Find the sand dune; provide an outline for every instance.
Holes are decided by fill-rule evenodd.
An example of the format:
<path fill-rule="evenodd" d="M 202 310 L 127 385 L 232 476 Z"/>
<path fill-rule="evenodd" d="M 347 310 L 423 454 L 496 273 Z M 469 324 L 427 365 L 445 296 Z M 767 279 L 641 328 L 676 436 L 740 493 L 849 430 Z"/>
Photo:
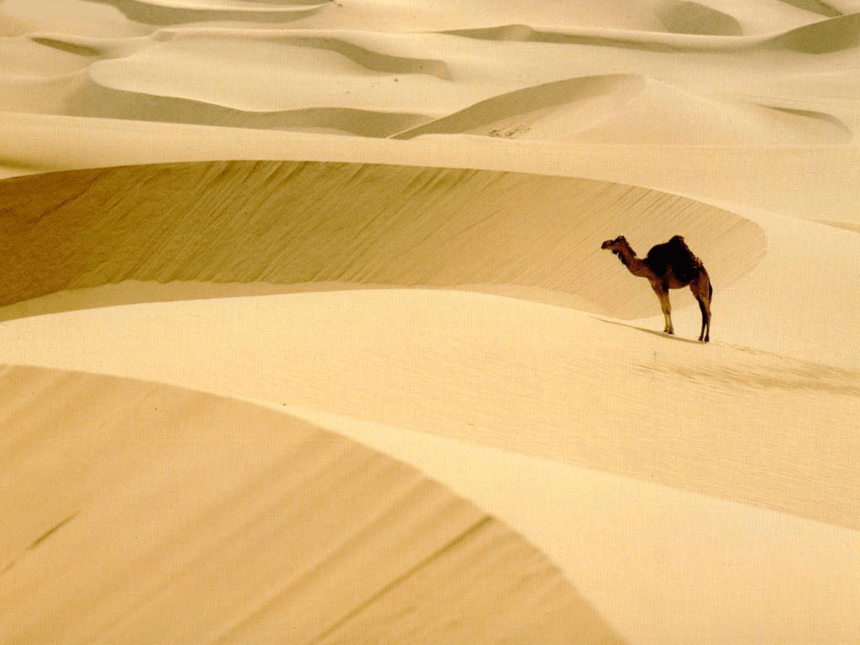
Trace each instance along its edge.
<path fill-rule="evenodd" d="M 626 75 L 577 78 L 520 90 L 484 101 L 465 110 L 396 135 L 397 139 L 407 139 L 426 134 L 448 134 L 463 133 L 512 138 L 534 138 L 616 144 L 716 145 L 730 143 L 738 145 L 835 143 L 849 141 L 853 135 L 847 125 L 829 114 L 723 101 L 694 95 L 643 77 Z"/>
<path fill-rule="evenodd" d="M 304 95 L 318 97 L 316 101 L 344 101 L 348 107 L 358 103 L 366 107 L 372 105 L 371 96 L 350 97 L 358 88 L 357 81 L 401 81 L 398 75 L 407 75 L 402 80 L 405 93 L 410 82 L 417 82 L 428 76 L 443 80 L 450 75 L 446 64 L 439 60 L 406 57 L 387 54 L 353 43 L 349 39 L 330 33 L 287 35 L 281 33 L 220 30 L 215 31 L 183 29 L 175 32 L 159 32 L 154 45 L 138 55 L 94 64 L 89 73 L 95 81 L 107 87 L 150 94 L 199 99 L 223 105 L 257 110 L 291 106 L 298 100 L 295 87 L 286 84 L 311 70 L 316 72 L 314 87 L 305 89 Z M 216 69 L 222 80 L 216 88 L 206 81 Z M 192 63 L 195 58 L 208 61 L 206 68 Z M 248 92 L 249 85 L 256 91 Z"/>
<path fill-rule="evenodd" d="M 551 551 L 577 586 L 588 571 L 583 592 L 622 635 L 643 641 L 680 642 L 706 629 L 715 643 L 754 632 L 755 643 L 799 640 L 821 625 L 824 614 L 800 613 L 797 621 L 784 621 L 782 613 L 765 611 L 770 605 L 818 607 L 823 596 L 837 595 L 827 606 L 828 636 L 856 637 L 856 572 L 840 558 L 855 551 L 857 500 L 853 476 L 858 446 L 850 427 L 857 414 L 857 374 L 722 344 L 706 352 L 694 343 L 675 342 L 561 309 L 489 296 L 426 292 L 355 292 L 132 306 L 57 315 L 4 323 L 0 343 L 1 360 L 138 376 L 253 399 L 281 409 L 286 401 L 345 433 L 351 426 L 334 417 L 345 416 L 458 440 L 461 457 L 483 447 L 502 449 L 482 461 L 439 472 L 437 459 L 446 464 L 444 449 L 416 459 L 428 445 L 387 429 L 363 437 L 455 481 L 463 494 L 505 507 L 505 514 L 533 532 L 529 537 Z M 708 495 L 696 500 L 638 489 L 632 481 L 619 490 L 565 476 L 524 492 L 510 479 L 498 486 L 501 454 L 574 465 Z M 700 578 L 680 564 L 672 543 L 690 543 L 701 564 L 752 560 L 743 579 L 727 570 Z M 554 505 L 561 482 L 583 492 L 582 509 L 567 521 L 571 508 Z M 669 506 L 658 515 L 593 514 L 610 499 L 612 509 Z M 600 527 L 632 527 L 628 541 L 599 539 Z M 816 584 L 807 587 L 800 571 L 812 560 Z M 522 516 L 519 489 L 539 511 Z M 852 527 L 845 535 L 815 526 Z M 634 583 L 643 595 L 615 589 Z M 682 590 L 696 576 L 694 597 Z M 528 481 L 543 481 L 543 475 L 520 473 Z M 777 513 L 742 510 L 751 504 Z M 743 504 L 727 508 L 713 497 Z M 111 353 L 98 351 L 111 338 Z M 577 522 L 591 527 L 584 535 Z"/>
<path fill-rule="evenodd" d="M 598 616 L 546 560 L 503 525 L 406 466 L 303 422 L 237 402 L 160 386 L 49 370 L 4 368 L 3 395 L 16 403 L 2 411 L 3 487 L 17 492 L 1 501 L 3 517 L 16 517 L 4 526 L 0 566 L 0 637 L 5 643 L 98 641 L 103 642 L 155 641 L 248 642 L 284 637 L 299 642 L 391 642 L 404 637 L 459 642 L 503 642 L 515 634 L 538 635 L 542 642 L 619 642 Z"/>
<path fill-rule="evenodd" d="M 739 36 L 743 34 L 742 24 L 732 16 L 702 4 L 694 2 L 675 0 L 670 0 L 657 8 L 657 15 L 670 32 L 691 34 L 729 36 Z"/>
<path fill-rule="evenodd" d="M 312 129 L 370 136 L 388 136 L 430 119 L 420 112 L 428 107 L 424 97 L 449 74 L 442 61 L 390 55 L 357 45 L 345 39 L 321 35 L 284 36 L 240 30 L 227 34 L 185 29 L 176 35 L 161 31 L 154 40 L 137 39 L 129 43 L 81 38 L 62 39 L 54 35 L 34 36 L 19 43 L 16 49 L 22 53 L 34 49 L 43 60 L 42 65 L 22 70 L 3 84 L 0 104 L 5 110 L 94 117 L 162 121 L 264 129 Z M 310 69 L 318 70 L 314 84 L 296 93 L 294 85 Z M 385 88 L 397 88 L 404 100 L 393 106 Z M 215 73 L 223 82 L 214 91 L 210 79 Z M 39 75 L 38 68 L 53 68 L 50 76 Z M 201 58 L 210 61 L 206 67 L 192 64 Z M 257 91 L 247 92 L 250 83 Z"/>
<path fill-rule="evenodd" d="M 774 108 L 764 105 L 753 105 L 698 96 L 651 80 L 639 94 L 622 109 L 606 114 L 606 119 L 594 127 L 584 131 L 577 139 L 597 143 L 610 143 L 718 145 L 722 144 L 747 145 L 776 145 L 838 143 L 849 141 L 853 135 L 847 125 L 830 114 L 808 111 Z M 695 113 L 701 121 L 691 118 Z"/>
<path fill-rule="evenodd" d="M 722 34 L 726 26 L 738 22 L 746 34 L 774 32 L 795 27 L 839 14 L 838 10 L 813 1 L 784 2 L 780 0 L 765 0 L 755 3 L 741 3 L 730 0 L 709 0 L 694 3 L 671 0 L 643 0 L 634 4 L 621 0 L 604 0 L 600 2 L 568 3 L 541 3 L 524 10 L 520 3 L 507 1 L 479 2 L 463 0 L 437 0 L 431 8 L 413 3 L 406 5 L 395 1 L 373 0 L 354 0 L 339 7 L 340 11 L 322 11 L 303 20 L 306 26 L 333 25 L 353 28 L 358 25 L 367 30 L 377 29 L 430 31 L 463 28 L 481 28 L 489 25 L 510 24 L 522 19 L 524 14 L 529 16 L 535 24 L 577 28 L 610 26 L 622 30 L 662 32 L 683 29 L 685 33 Z M 840 13 L 850 13 L 852 9 L 849 1 Z"/>
<path fill-rule="evenodd" d="M 76 35 L 102 37 L 133 37 L 150 33 L 151 28 L 131 22 L 118 9 L 102 4 L 80 0 L 65 0 L 61 3 L 50 0 L 5 0 L 0 6 L 3 22 L 3 37 L 18 36 L 42 30 L 54 30 L 65 35 Z"/>
<path fill-rule="evenodd" d="M 611 146 L 545 142 L 538 151 L 535 141 L 487 137 L 469 137 L 469 147 L 457 146 L 445 136 L 415 138 L 407 148 L 392 140 L 364 139 L 360 148 L 345 137 L 200 126 L 8 113 L 0 123 L 5 151 L 0 162 L 1 176 L 15 176 L 60 169 L 193 160 L 246 159 L 285 159 L 480 168 L 560 176 L 584 177 L 650 187 L 729 205 L 730 209 L 740 205 L 801 219 L 849 224 L 860 222 L 855 206 L 860 198 L 860 185 L 853 181 L 860 154 L 854 145 L 782 146 L 744 146 L 742 154 L 729 146 Z M 112 139 L 125 134 L 123 147 L 110 146 Z M 768 168 L 768 180 L 763 183 L 759 174 L 760 168 Z"/>
<path fill-rule="evenodd" d="M 602 182 L 489 172 L 421 169 L 393 166 L 229 162 L 124 168 L 55 174 L 7 182 L 0 204 L 11 215 L 6 218 L 10 243 L 0 259 L 3 303 L 10 304 L 62 290 L 135 280 L 146 281 L 260 282 L 284 284 L 319 282 L 412 286 L 532 286 L 571 297 L 578 308 L 633 318 L 654 312 L 653 295 L 619 271 L 609 272 L 598 262 L 600 242 L 624 229 L 633 240 L 646 234 L 655 241 L 681 230 L 708 263 L 714 279 L 723 289 L 753 268 L 765 249 L 765 239 L 758 226 L 731 213 L 658 192 Z M 39 200 L 23 198 L 34 193 L 44 196 Z M 436 197 L 444 187 L 446 199 Z"/>
<path fill-rule="evenodd" d="M 735 501 L 741 501 L 857 530 L 855 463 L 860 446 L 855 433 L 833 430 L 851 428 L 858 413 L 858 363 L 842 367 L 770 353 L 720 340 L 731 330 L 721 330 L 716 345 L 706 352 L 699 343 L 667 340 L 647 326 L 622 324 L 572 310 L 490 295 L 431 291 L 380 290 L 335 292 L 138 305 L 67 313 L 5 322 L 0 339 L 0 360 L 138 378 L 367 420 L 615 473 Z M 698 316 L 678 317 L 677 325 L 688 339 L 698 328 Z M 112 338 L 111 354 L 98 354 L 104 338 Z M 23 333 L 29 334 L 28 347 L 17 346 Z M 146 359 L 148 351 L 160 356 L 156 362 Z"/>
<path fill-rule="evenodd" d="M 309 411 L 295 411 L 319 423 L 332 426 L 370 446 L 380 446 L 474 499 L 483 507 L 521 528 L 523 534 L 557 561 L 599 607 L 624 609 L 609 612 L 618 628 L 638 642 L 745 642 L 753 637 L 756 643 L 823 642 L 823 625 L 833 626 L 826 639 L 853 641 L 860 628 L 854 607 L 860 602 L 856 553 L 860 547 L 858 532 L 802 520 L 792 516 L 608 475 L 603 473 L 452 440 Z M 788 621 L 773 607 L 804 607 Z M 576 535 L 576 548 L 571 548 L 571 535 Z M 677 616 L 697 618 L 677 621 Z"/>
<path fill-rule="evenodd" d="M 455 133 L 478 134 L 508 138 L 529 137 L 549 138 L 555 135 L 567 138 L 605 119 L 607 114 L 623 108 L 644 87 L 645 79 L 639 76 L 627 75 L 608 75 L 602 76 L 575 78 L 523 89 L 491 98 L 458 112 L 395 135 L 395 139 L 409 139 L 425 134 L 450 134 Z"/>
<path fill-rule="evenodd" d="M 860 12 L 849 15 L 836 17 L 809 25 L 798 28 L 768 41 L 768 45 L 774 47 L 784 47 L 790 50 L 808 54 L 823 54 L 836 52 L 849 49 L 854 49 L 860 46 Z"/>
<path fill-rule="evenodd" d="M 208 21 L 233 21 L 271 23 L 287 23 L 307 17 L 324 7 L 329 3 L 312 0 L 292 0 L 282 3 L 260 2 L 254 3 L 226 0 L 220 0 L 214 3 L 205 3 L 198 0 L 159 0 L 155 2 L 147 0 L 94 0 L 115 8 L 130 20 L 147 25 L 170 25 Z"/>
<path fill-rule="evenodd" d="M 9 91 L 9 85 L 0 105 L 9 110 L 145 121 L 151 120 L 155 115 L 170 115 L 159 117 L 171 123 L 199 124 L 269 130 L 284 129 L 354 134 L 359 136 L 382 137 L 426 121 L 429 117 L 418 114 L 364 110 L 341 107 L 324 107 L 274 111 L 247 111 L 194 100 L 112 89 L 93 82 L 88 74 L 77 74 L 44 81 L 12 82 L 13 91 Z"/>
<path fill-rule="evenodd" d="M 677 21 L 681 26 L 689 20 L 691 24 L 684 27 L 663 32 L 597 29 L 548 30 L 521 24 L 514 24 L 481 28 L 453 30 L 447 33 L 463 37 L 501 41 L 523 41 L 564 45 L 630 49 L 656 53 L 753 51 L 759 49 L 783 49 L 808 54 L 832 53 L 856 48 L 860 39 L 858 32 L 859 13 L 839 15 L 800 26 L 778 35 L 741 36 L 742 28 L 729 16 L 719 17 L 720 13 L 700 6 L 686 7 L 695 3 L 678 3 L 681 7 L 669 5 L 661 12 L 668 22 Z M 690 18 L 691 14 L 697 18 L 702 17 L 701 24 Z"/>
<path fill-rule="evenodd" d="M 630 31 L 599 29 L 548 30 L 520 24 L 510 24 L 494 27 L 452 30 L 446 33 L 462 37 L 495 41 L 515 41 L 574 46 L 600 47 L 637 50 L 642 52 L 669 53 L 680 51 L 696 52 L 707 51 L 728 51 L 749 46 L 757 40 L 738 37 L 727 39 L 722 37 L 705 39 L 696 35 L 690 35 L 685 32 L 676 33 L 668 32 Z"/>
<path fill-rule="evenodd" d="M 831 3 L 826 3 L 819 0 L 781 0 L 789 5 L 794 6 L 807 11 L 820 14 L 827 17 L 833 17 L 838 16 L 842 13 Z"/>
<path fill-rule="evenodd" d="M 8 111 L 276 130 L 284 129 L 378 137 L 427 133 L 478 133 L 619 144 L 766 145 L 821 145 L 847 142 L 860 121 L 855 102 L 823 103 L 796 100 L 795 88 L 782 87 L 770 53 L 776 51 L 810 54 L 825 51 L 849 57 L 856 40 L 856 16 L 849 15 L 797 27 L 779 35 L 725 36 L 593 28 L 547 29 L 517 24 L 416 34 L 409 41 L 398 34 L 354 30 L 254 28 L 243 23 L 202 22 L 152 30 L 148 38 L 64 36 L 56 30 L 35 31 L 7 44 L 4 66 L 15 73 L 0 87 L 0 107 Z M 670 54 L 688 57 L 711 75 L 712 91 L 701 91 L 701 77 L 665 63 Z M 733 72 L 742 56 L 754 56 L 761 69 L 753 83 L 738 87 Z M 671 15 L 692 11 L 706 23 L 715 20 L 708 11 L 684 5 L 659 5 Z M 584 74 L 583 55 L 599 58 L 600 74 Z M 627 61 L 637 58 L 648 61 L 641 73 L 629 74 Z M 618 52 L 617 63 L 597 55 L 595 45 Z M 797 61 L 799 71 L 813 67 L 812 61 Z M 704 23 L 698 31 L 721 31 Z M 503 73 L 499 73 L 499 54 L 504 57 Z M 499 52 L 501 42 L 513 45 Z M 302 82 L 310 73 L 314 83 Z"/>
<path fill-rule="evenodd" d="M 860 498 L 858 272 L 860 212 L 858 0 L 597 0 L 527 3 L 516 0 L 0 0 L 0 176 L 33 175 L 0 181 L 0 364 L 0 489 L 0 620 L 1 642 L 579 643 L 804 645 L 860 642 Z M 671 293 L 676 337 L 668 337 L 650 285 L 598 247 L 621 232 L 643 256 L 651 245 L 680 233 L 705 263 L 715 287 L 710 345 L 696 342 L 701 316 L 688 289 Z"/>

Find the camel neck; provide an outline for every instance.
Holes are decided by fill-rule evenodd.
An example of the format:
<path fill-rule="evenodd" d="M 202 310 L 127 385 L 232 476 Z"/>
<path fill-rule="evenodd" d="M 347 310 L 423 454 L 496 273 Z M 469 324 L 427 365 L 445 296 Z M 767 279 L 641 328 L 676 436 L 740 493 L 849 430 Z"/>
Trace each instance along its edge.
<path fill-rule="evenodd" d="M 634 275 L 642 277 L 647 277 L 648 271 L 646 264 L 642 259 L 638 258 L 633 250 L 629 248 L 619 250 L 618 256 L 623 264 L 627 267 L 630 272 Z"/>

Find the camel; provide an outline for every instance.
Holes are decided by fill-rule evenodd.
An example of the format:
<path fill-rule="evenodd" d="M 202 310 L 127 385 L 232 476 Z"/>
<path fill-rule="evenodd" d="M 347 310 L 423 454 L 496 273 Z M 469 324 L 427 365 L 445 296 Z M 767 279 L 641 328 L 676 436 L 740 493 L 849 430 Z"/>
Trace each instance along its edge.
<path fill-rule="evenodd" d="M 698 341 L 709 342 L 710 321 L 711 317 L 710 306 L 713 289 L 707 272 L 700 259 L 693 254 L 687 246 L 682 236 L 676 235 L 667 242 L 652 247 L 645 259 L 639 259 L 623 235 L 604 242 L 600 248 L 611 250 L 621 261 L 633 275 L 647 278 L 659 300 L 665 321 L 664 333 L 675 334 L 671 319 L 671 307 L 668 290 L 689 286 L 700 307 L 702 318 L 702 327 Z"/>

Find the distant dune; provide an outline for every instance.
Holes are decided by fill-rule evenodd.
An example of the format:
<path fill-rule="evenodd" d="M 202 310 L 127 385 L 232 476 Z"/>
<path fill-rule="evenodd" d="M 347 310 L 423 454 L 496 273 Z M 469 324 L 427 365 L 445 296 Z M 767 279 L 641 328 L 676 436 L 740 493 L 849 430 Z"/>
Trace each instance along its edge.
<path fill-rule="evenodd" d="M 638 76 L 611 76 L 578 78 L 525 89 L 489 99 L 460 112 L 396 135 L 396 139 L 407 139 L 426 134 L 448 134 L 465 133 L 510 138 L 539 138 L 556 141 L 574 141 L 617 144 L 725 144 L 733 141 L 736 145 L 835 143 L 848 141 L 852 136 L 850 129 L 832 115 L 808 111 L 773 109 L 764 106 L 717 100 L 695 95 Z M 703 119 L 703 125 L 691 116 Z"/>
<path fill-rule="evenodd" d="M 860 73 L 860 5 L 857 0 L 592 0 L 532 3 L 486 0 L 0 0 L 0 365 L 0 581 L 0 644 L 50 643 L 527 643 L 760 645 L 860 643 L 860 289 Z M 641 258 L 654 245 L 680 234 L 706 267 L 712 286 L 710 343 L 697 342 L 702 317 L 689 288 L 671 290 L 671 337 L 652 286 L 668 280 L 600 249 L 603 241 L 622 234 Z"/>
<path fill-rule="evenodd" d="M 704 35 L 729 36 L 738 36 L 743 35 L 743 28 L 740 22 L 732 16 L 702 4 L 686 1 L 670 0 L 657 8 L 657 14 L 669 32 Z"/>
<path fill-rule="evenodd" d="M 849 15 L 836 17 L 809 25 L 797 28 L 785 34 L 776 37 L 767 42 L 770 47 L 782 47 L 807 54 L 821 54 L 830 53 L 857 48 L 860 44 L 860 12 Z"/>

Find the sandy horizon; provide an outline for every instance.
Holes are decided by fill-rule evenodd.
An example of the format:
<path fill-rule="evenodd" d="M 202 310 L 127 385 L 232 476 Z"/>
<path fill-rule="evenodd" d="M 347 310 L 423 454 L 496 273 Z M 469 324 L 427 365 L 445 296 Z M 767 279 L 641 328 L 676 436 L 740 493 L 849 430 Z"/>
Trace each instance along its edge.
<path fill-rule="evenodd" d="M 860 643 L 860 187 L 860 4 L 854 0 L 492 2 L 375 0 L 98 0 L 3 0 L 0 4 L 0 491 L 0 640 L 4 643 L 627 643 Z M 688 288 L 670 291 L 675 336 L 664 335 L 660 306 L 651 288 L 600 245 L 622 233 L 639 256 L 679 233 L 705 266 L 713 286 L 711 343 L 697 343 L 701 314 Z"/>

